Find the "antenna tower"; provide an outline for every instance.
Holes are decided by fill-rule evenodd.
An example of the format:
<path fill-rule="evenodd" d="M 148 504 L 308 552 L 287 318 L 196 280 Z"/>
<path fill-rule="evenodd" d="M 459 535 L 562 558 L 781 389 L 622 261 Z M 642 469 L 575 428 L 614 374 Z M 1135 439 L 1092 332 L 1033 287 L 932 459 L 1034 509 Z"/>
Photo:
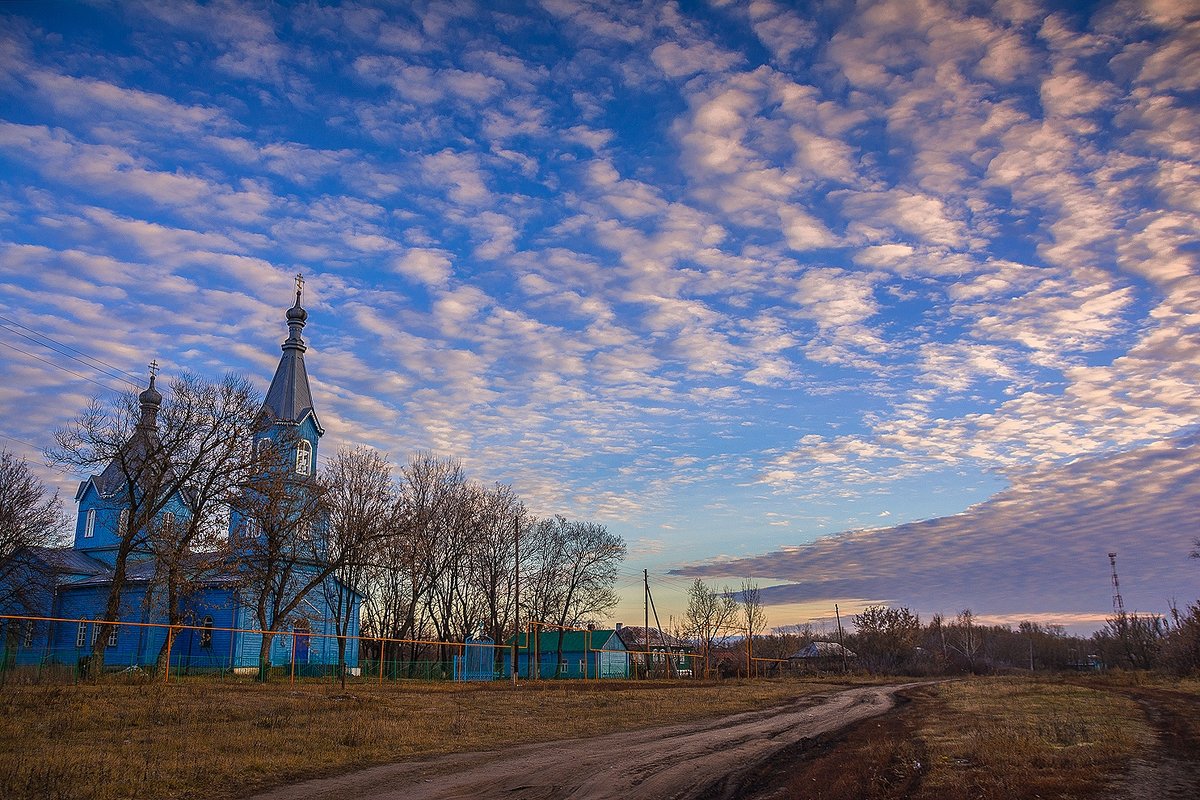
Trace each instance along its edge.
<path fill-rule="evenodd" d="M 1116 552 L 1109 552 L 1108 555 L 1111 566 L 1111 578 L 1113 589 L 1113 604 L 1114 612 L 1119 619 L 1123 619 L 1125 615 L 1125 611 L 1122 597 L 1120 591 L 1119 582 L 1116 564 Z"/>

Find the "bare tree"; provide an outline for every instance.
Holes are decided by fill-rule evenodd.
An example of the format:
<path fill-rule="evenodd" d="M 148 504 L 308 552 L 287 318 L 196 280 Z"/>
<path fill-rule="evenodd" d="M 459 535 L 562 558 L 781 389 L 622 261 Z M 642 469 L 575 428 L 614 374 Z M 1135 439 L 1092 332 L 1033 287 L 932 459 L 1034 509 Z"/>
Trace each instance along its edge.
<path fill-rule="evenodd" d="M 229 505 L 250 476 L 252 447 L 253 419 L 262 402 L 246 379 L 229 374 L 216 384 L 186 373 L 171 386 L 177 401 L 164 415 L 164 424 L 173 424 L 178 409 L 188 405 L 188 415 L 206 421 L 218 434 L 210 439 L 208 452 L 196 465 L 183 492 L 191 514 L 182 519 L 155 518 L 145 542 L 155 558 L 155 571 L 147 603 L 157 594 L 170 627 L 157 656 L 157 666 L 160 670 L 168 667 L 166 659 L 177 633 L 175 626 L 187 623 L 188 606 L 199 591 L 216 576 L 229 570 L 230 558 L 227 538 Z"/>
<path fill-rule="evenodd" d="M 867 607 L 859 614 L 854 615 L 853 621 L 856 628 L 855 645 L 862 663 L 870 668 L 886 671 L 897 670 L 910 659 L 919 640 L 921 629 L 920 618 L 906 607 L 892 607 L 876 605 Z"/>
<path fill-rule="evenodd" d="M 325 487 L 325 503 L 328 509 L 327 526 L 329 555 L 339 564 L 333 573 L 334 580 L 322 583 L 327 601 L 333 611 L 337 636 L 338 670 L 344 689 L 346 668 L 345 650 L 356 601 L 363 593 L 365 572 L 375 544 L 395 528 L 396 496 L 390 464 L 385 456 L 368 447 L 340 448 L 321 476 Z"/>
<path fill-rule="evenodd" d="M 431 625 L 440 641 L 438 661 L 446 661 L 447 643 L 451 636 L 451 615 L 466 553 L 467 528 L 462 506 L 466 497 L 466 480 L 459 461 L 424 452 L 413 456 L 402 472 L 401 497 L 402 516 L 408 527 L 410 562 L 411 602 L 405 627 L 411 636 L 418 637 L 426 622 Z M 410 650 L 410 670 L 417 658 L 419 647 L 415 644 Z"/>
<path fill-rule="evenodd" d="M 766 615 L 761 598 L 761 593 L 757 584 L 744 579 L 739 593 L 741 614 L 741 621 L 745 628 L 748 656 L 753 657 L 755 636 L 764 631 L 768 625 Z"/>
<path fill-rule="evenodd" d="M 608 531 L 604 525 L 584 521 L 568 522 L 557 516 L 554 528 L 562 534 L 559 582 L 562 600 L 557 622 L 559 626 L 555 678 L 561 673 L 563 646 L 566 626 L 579 624 L 587 617 L 603 614 L 616 605 L 618 599 L 613 589 L 619 567 L 626 555 L 626 546 L 621 537 Z"/>
<path fill-rule="evenodd" d="M 51 588 L 42 569 L 32 562 L 34 555 L 29 548 L 44 547 L 54 543 L 56 533 L 63 521 L 60 502 L 57 492 L 52 493 L 29 469 L 27 463 L 6 449 L 0 449 L 0 609 L 9 614 L 29 615 L 47 612 Z"/>
<path fill-rule="evenodd" d="M 267 679 L 271 665 L 270 650 L 274 636 L 294 621 L 293 616 L 308 594 L 325 583 L 343 564 L 330 551 L 327 536 L 327 510 L 324 504 L 324 488 L 316 478 L 295 472 L 285 454 L 289 452 L 285 442 L 283 447 L 267 447 L 260 450 L 255 470 L 233 505 L 241 522 L 232 545 L 239 559 L 240 593 L 253 611 L 262 634 L 259 653 L 260 679 Z"/>
<path fill-rule="evenodd" d="M 963 609 L 950 626 L 951 636 L 948 644 L 950 649 L 958 653 L 965 659 L 968 669 L 973 672 L 977 669 L 976 659 L 984 642 L 983 630 L 977 623 L 973 612 L 969 609 Z"/>
<path fill-rule="evenodd" d="M 481 494 L 476 514 L 476 531 L 468 557 L 472 590 L 477 596 L 484 633 L 495 643 L 502 643 L 514 620 L 517 543 L 517 532 L 527 524 L 525 508 L 510 486 L 498 484 Z M 496 648 L 497 659 L 502 651 Z"/>
<path fill-rule="evenodd" d="M 1153 614 L 1126 613 L 1107 619 L 1105 627 L 1093 635 L 1093 641 L 1103 654 L 1107 663 L 1131 669 L 1151 669 L 1158 666 L 1163 645 L 1171 631 L 1170 623 L 1167 618 Z"/>
<path fill-rule="evenodd" d="M 214 407 L 205 401 L 207 382 L 186 375 L 171 382 L 165 400 L 152 383 L 143 393 L 126 392 L 107 405 L 95 400 L 71 423 L 55 433 L 55 445 L 46 452 L 51 464 L 82 470 L 102 470 L 96 478 L 116 508 L 124 509 L 123 521 L 118 530 L 112 577 L 102 621 L 117 623 L 131 555 L 151 552 L 150 539 L 160 524 L 159 516 L 172 503 L 187 498 L 187 489 L 201 476 L 211 473 L 214 454 L 224 453 L 231 428 L 244 423 L 223 413 L 214 413 Z M 106 637 L 96 636 L 92 651 L 92 669 L 102 669 Z M 241 412 L 236 405 L 223 407 L 231 414 Z"/>
<path fill-rule="evenodd" d="M 731 591 L 727 588 L 719 592 L 707 586 L 699 577 L 688 590 L 688 604 L 685 614 L 685 626 L 700 648 L 703 666 L 706 674 L 714 650 L 726 640 L 732 627 L 738 622 L 739 608 Z"/>

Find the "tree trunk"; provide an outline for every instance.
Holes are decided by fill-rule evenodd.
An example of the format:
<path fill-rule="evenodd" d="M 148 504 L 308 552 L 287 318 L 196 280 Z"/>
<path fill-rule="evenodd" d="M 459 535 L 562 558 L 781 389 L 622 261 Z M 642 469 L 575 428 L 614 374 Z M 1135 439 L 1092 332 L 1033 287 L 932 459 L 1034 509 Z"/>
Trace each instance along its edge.
<path fill-rule="evenodd" d="M 259 669 L 259 680 L 265 683 L 268 679 L 271 666 L 270 659 L 270 650 L 275 632 L 267 631 L 265 624 L 261 627 L 264 631 L 260 645 L 260 651 L 259 658 L 260 662 Z"/>
<path fill-rule="evenodd" d="M 104 622 L 116 622 L 119 617 L 121 594 L 124 587 L 129 552 L 131 547 L 123 541 L 117 552 L 110 589 L 106 604 L 104 615 Z M 104 669 L 104 653 L 108 637 L 108 625 L 102 630 L 97 630 L 93 627 L 94 640 L 92 644 L 91 659 L 88 666 L 89 676 L 94 680 L 99 678 Z"/>

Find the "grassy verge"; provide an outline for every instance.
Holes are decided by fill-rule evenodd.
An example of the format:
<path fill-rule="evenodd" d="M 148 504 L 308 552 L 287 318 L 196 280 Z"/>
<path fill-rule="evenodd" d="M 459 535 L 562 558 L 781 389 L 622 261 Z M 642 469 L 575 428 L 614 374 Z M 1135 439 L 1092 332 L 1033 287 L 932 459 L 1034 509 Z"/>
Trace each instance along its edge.
<path fill-rule="evenodd" d="M 833 690 L 843 684 L 819 680 L 807 681 L 699 683 L 565 682 L 520 685 L 439 684 L 361 685 L 343 692 L 327 684 L 275 685 L 207 680 L 200 682 L 48 686 L 8 685 L 0 691 L 0 798 L 219 798 L 240 796 L 271 785 L 346 769 L 418 756 L 494 748 L 513 743 L 579 737 L 772 706 L 798 696 Z"/>
<path fill-rule="evenodd" d="M 915 700 L 887 718 L 865 722 L 840 741 L 817 745 L 787 779 L 786 797 L 879 800 L 902 798 L 950 800 L 995 800 L 1015 798 L 1081 798 L 1098 796 L 1113 776 L 1121 771 L 1149 733 L 1145 717 L 1135 701 L 1102 688 L 1020 678 L 969 679 L 919 688 L 910 693 Z"/>

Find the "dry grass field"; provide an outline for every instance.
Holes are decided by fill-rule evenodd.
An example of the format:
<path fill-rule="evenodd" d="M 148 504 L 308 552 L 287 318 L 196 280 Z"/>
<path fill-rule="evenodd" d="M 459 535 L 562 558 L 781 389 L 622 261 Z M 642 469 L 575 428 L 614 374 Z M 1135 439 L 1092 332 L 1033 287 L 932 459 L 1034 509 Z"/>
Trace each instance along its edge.
<path fill-rule="evenodd" d="M 412 757 L 497 748 L 511 743 L 581 737 L 778 705 L 787 699 L 834 691 L 857 681 L 813 679 L 714 683 L 559 682 L 485 685 L 413 682 L 387 686 L 359 685 L 344 691 L 323 682 L 296 685 L 210 680 L 160 684 L 6 685 L 0 691 L 0 798 L 234 798 L 274 785 Z M 1200 739 L 1200 682 L 1161 686 L 1130 678 L 1047 680 L 1011 677 L 965 679 L 907 690 L 913 702 L 849 731 L 780 755 L 758 782 L 780 797 L 883 800 L 894 798 L 1083 798 L 1104 796 L 1166 729 L 1151 711 L 1169 712 L 1180 747 L 1194 752 Z"/>
<path fill-rule="evenodd" d="M 773 706 L 790 697 L 834 690 L 848 684 L 844 681 L 726 682 L 718 684 L 694 682 L 557 682 L 489 685 L 416 682 L 382 686 L 358 685 L 344 692 L 329 684 L 267 684 L 205 680 L 170 684 L 7 685 L 0 692 L 0 798 L 235 798 L 271 785 L 416 756 L 494 748 L 516 742 L 571 738 Z"/>
<path fill-rule="evenodd" d="M 1157 732 L 1158 721 L 1147 713 L 1144 696 L 1173 707 L 1171 718 L 1186 729 L 1179 733 L 1180 746 L 1195 760 L 1200 736 L 1200 682 L 1156 682 L 1145 677 L 1117 676 L 1070 680 L 1035 680 L 1023 677 L 970 679 L 921 687 L 907 692 L 912 701 L 884 718 L 868 721 L 848 732 L 808 746 L 804 752 L 791 754 L 792 764 L 786 775 L 776 774 L 763 778 L 782 788 L 777 797 L 822 800 L 967 800 L 1017 800 L 1037 798 L 1174 797 L 1128 784 L 1147 760 L 1172 760 Z M 1164 764 L 1151 764 L 1150 774 L 1163 775 Z"/>

